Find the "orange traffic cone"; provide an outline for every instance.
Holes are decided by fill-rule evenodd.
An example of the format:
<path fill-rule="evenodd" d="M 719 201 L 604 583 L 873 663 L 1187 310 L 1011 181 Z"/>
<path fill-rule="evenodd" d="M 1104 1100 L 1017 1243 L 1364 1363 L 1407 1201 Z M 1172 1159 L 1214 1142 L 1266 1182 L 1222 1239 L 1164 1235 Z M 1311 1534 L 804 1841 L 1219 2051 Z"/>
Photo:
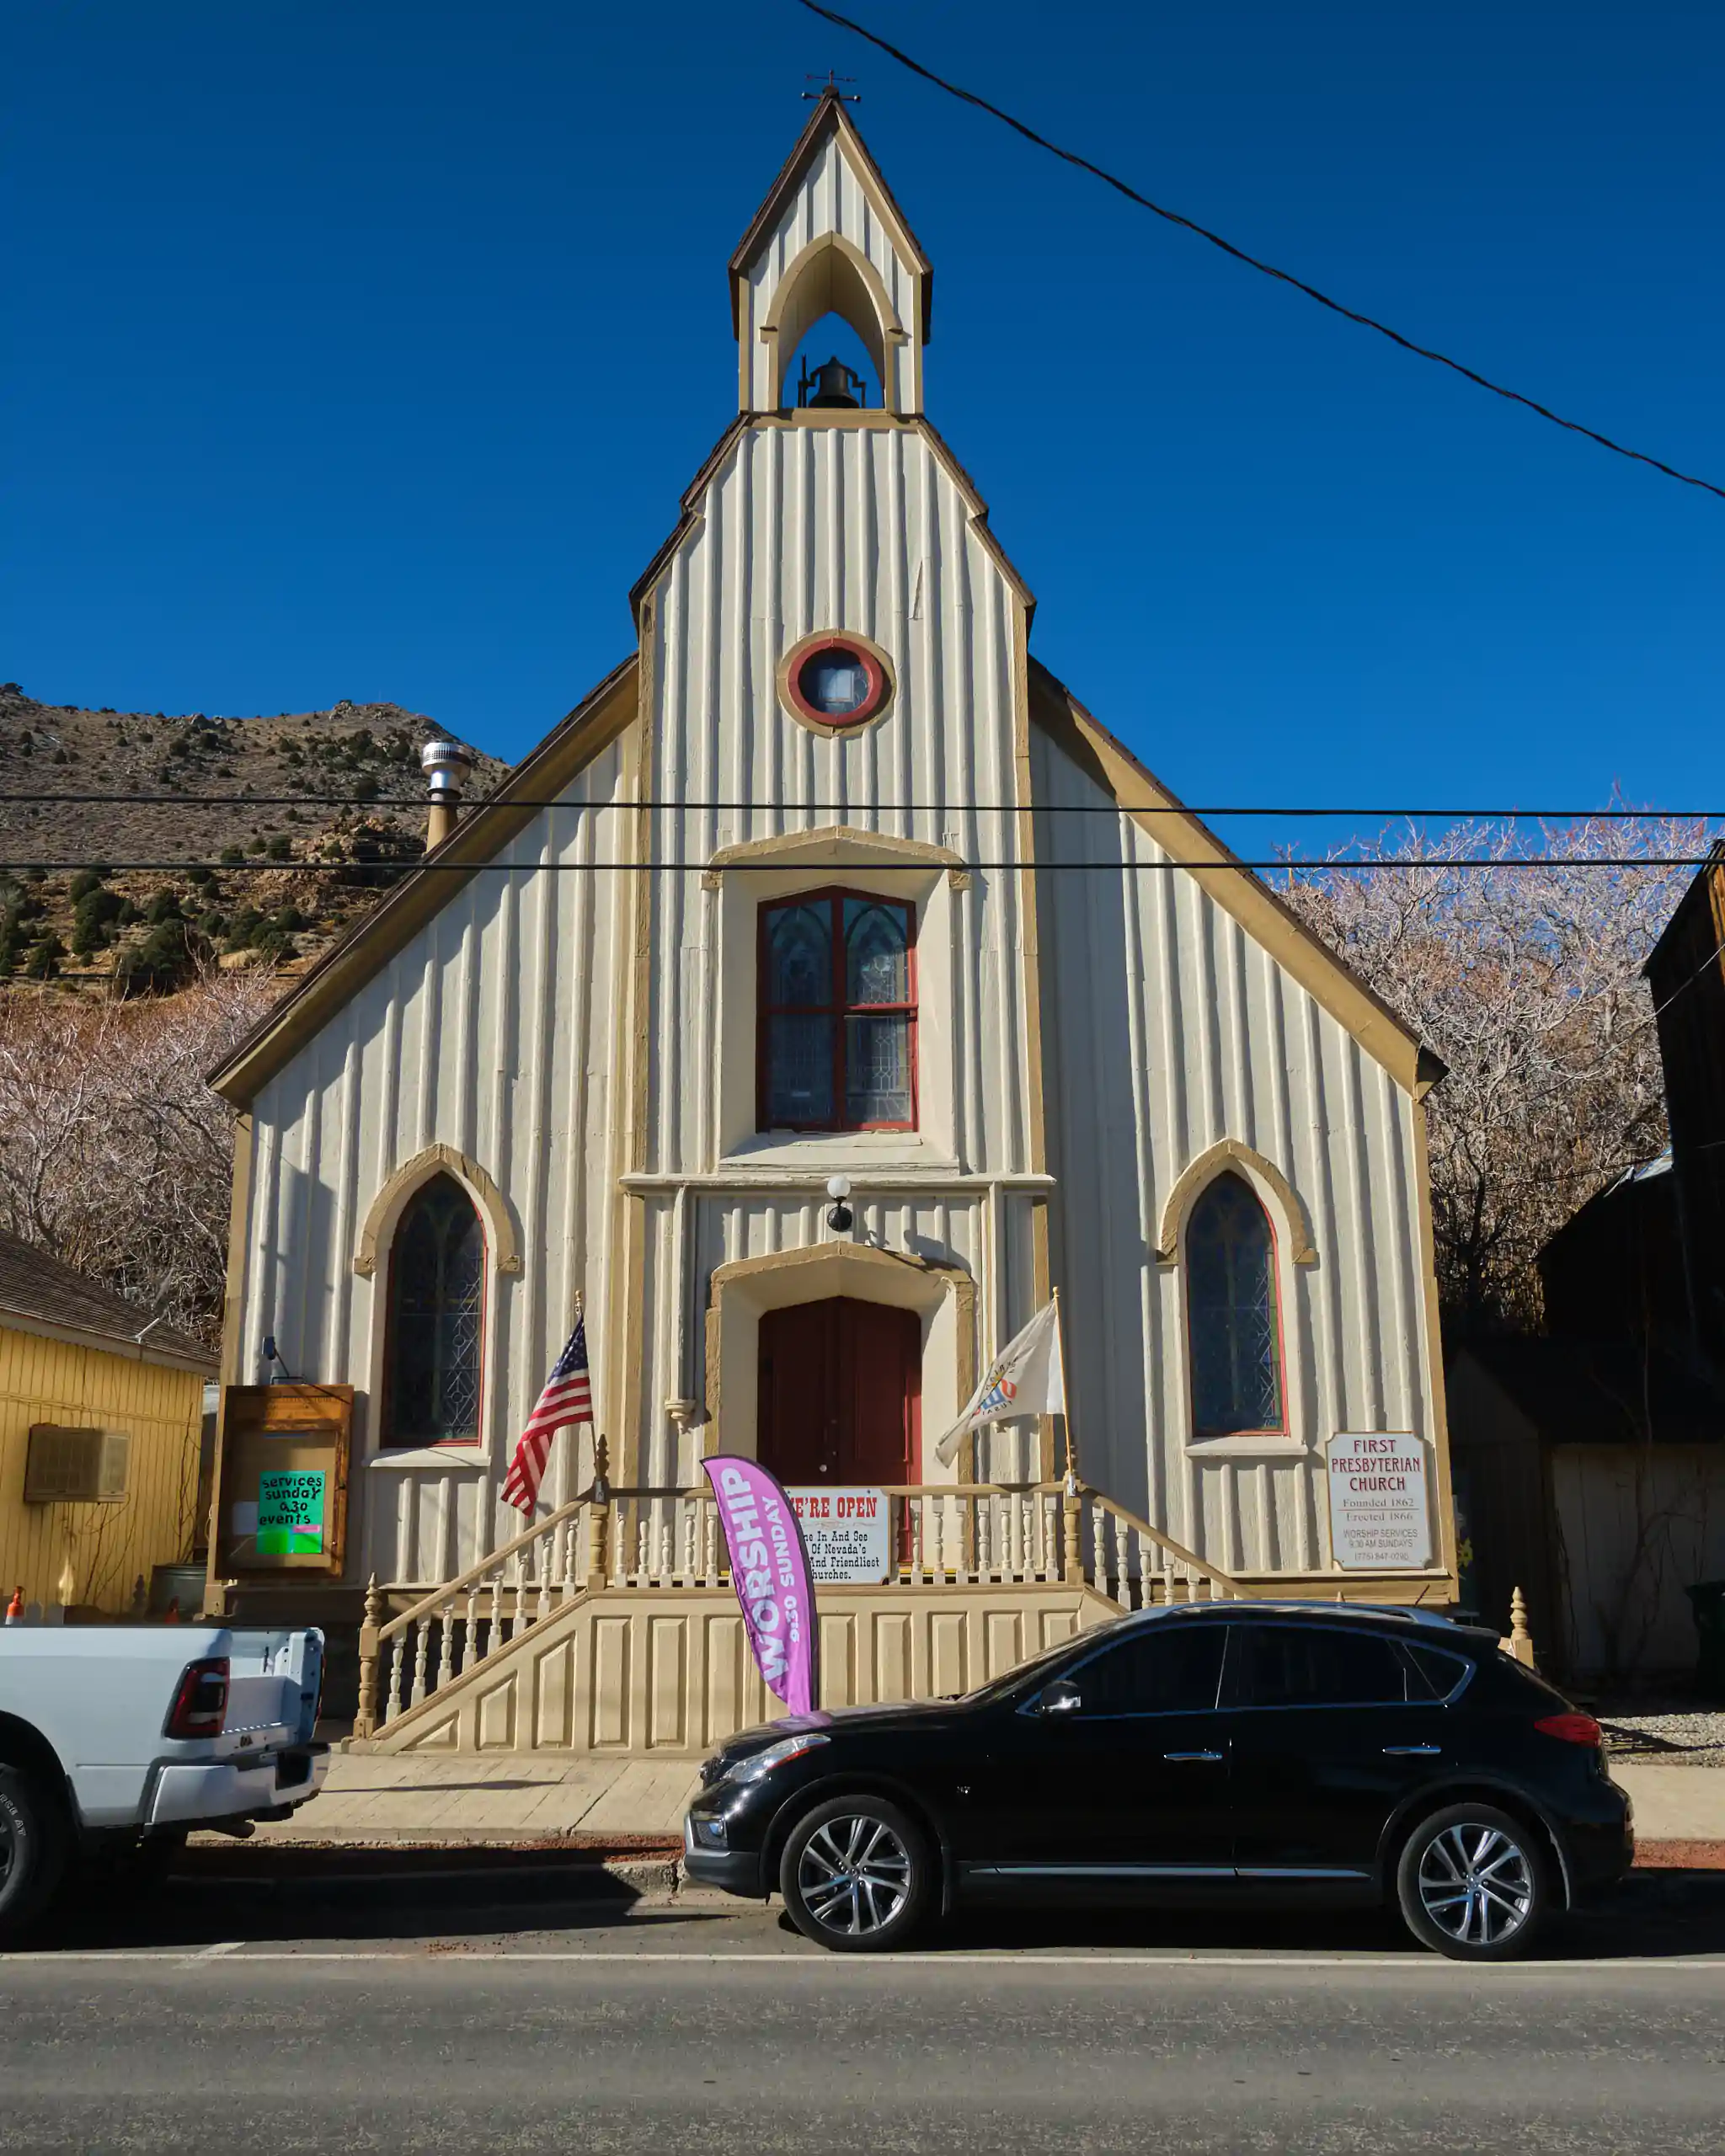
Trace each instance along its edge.
<path fill-rule="evenodd" d="M 5 1610 L 3 1621 L 8 1625 L 22 1624 L 24 1614 L 24 1600 L 21 1583 L 15 1587 L 13 1594 Z"/>

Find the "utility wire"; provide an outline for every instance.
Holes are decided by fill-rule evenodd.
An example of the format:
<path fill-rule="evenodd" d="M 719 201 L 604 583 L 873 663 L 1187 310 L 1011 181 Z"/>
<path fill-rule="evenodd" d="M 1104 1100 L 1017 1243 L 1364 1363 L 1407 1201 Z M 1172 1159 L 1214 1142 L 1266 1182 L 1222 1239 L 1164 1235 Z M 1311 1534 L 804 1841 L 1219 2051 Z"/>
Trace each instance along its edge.
<path fill-rule="evenodd" d="M 1451 371 L 1492 394 L 1526 408 L 1559 428 L 1578 434 L 1618 456 L 1648 466 L 1672 478 L 1725 499 L 1725 487 L 1689 473 L 1558 414 L 1530 397 L 1497 382 L 1455 359 L 1408 338 L 1382 322 L 1345 305 L 1303 280 L 1257 257 L 1197 221 L 1158 203 L 1087 157 L 1060 146 L 981 96 L 946 79 L 858 22 L 813 0 L 798 0 L 809 12 L 863 39 L 912 72 L 950 95 L 991 115 L 1038 147 L 1097 178 L 1133 202 L 1202 239 L 1252 270 L 1294 288 L 1327 310 L 1377 334 L 1407 352 Z"/>
<path fill-rule="evenodd" d="M 1330 860 L 1164 859 L 1063 862 L 1034 858 L 869 863 L 869 873 L 925 873 L 943 866 L 974 871 L 1120 873 L 1129 869 L 1306 875 L 1378 871 L 1530 869 L 1583 871 L 1647 868 L 1699 868 L 1711 865 L 1712 855 L 1699 856 L 1593 857 L 1583 859 L 1516 856 L 1488 860 L 1471 857 L 1428 857 L 1411 860 L 1380 855 Z M 44 860 L 0 863 L 0 873 L 99 871 L 104 874 L 207 872 L 213 875 L 277 871 L 300 873 L 662 873 L 691 874 L 751 873 L 783 873 L 784 859 L 730 862 L 441 861 L 409 857 L 399 859 L 273 860 L 257 855 L 242 862 Z M 818 837 L 826 835 L 818 829 L 788 835 Z"/>
<path fill-rule="evenodd" d="M 1036 814 L 1110 815 L 1163 813 L 1204 817 L 1327 819 L 1413 822 L 1424 820 L 1669 821 L 1725 822 L 1725 808 L 1699 809 L 1609 808 L 1392 808 L 1301 805 L 1194 805 L 1181 802 L 1029 803 L 915 802 L 908 803 L 810 803 L 651 798 L 636 801 L 571 801 L 564 798 L 478 798 L 460 803 L 470 814 L 494 807 L 529 809 L 756 814 L 763 813 L 903 814 L 1016 814 L 1027 806 Z M 311 805 L 399 812 L 426 808 L 425 797 L 401 798 L 297 792 L 286 795 L 0 792 L 0 804 L 264 808 Z"/>

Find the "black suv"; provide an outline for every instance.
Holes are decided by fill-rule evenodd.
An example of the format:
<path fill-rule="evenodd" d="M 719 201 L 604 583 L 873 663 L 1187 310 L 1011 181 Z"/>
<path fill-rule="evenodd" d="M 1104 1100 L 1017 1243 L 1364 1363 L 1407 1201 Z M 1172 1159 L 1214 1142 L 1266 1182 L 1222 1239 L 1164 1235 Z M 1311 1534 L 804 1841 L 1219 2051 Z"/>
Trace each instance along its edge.
<path fill-rule="evenodd" d="M 1081 1632 L 979 1690 L 952 1700 L 816 1713 L 740 1733 L 710 1758 L 686 1822 L 686 1869 L 692 1880 L 764 1899 L 777 1885 L 797 1926 L 824 1946 L 857 1951 L 898 1946 L 934 1913 L 986 1899 L 1324 1903 L 1397 1902 L 1411 1931 L 1432 1949 L 1459 1959 L 1498 1960 L 1525 1951 L 1546 1916 L 1613 1885 L 1632 1861 L 1632 1806 L 1606 1772 L 1599 1726 L 1500 1650 L 1496 1635 L 1418 1613 L 1259 1602 L 1156 1609 Z"/>

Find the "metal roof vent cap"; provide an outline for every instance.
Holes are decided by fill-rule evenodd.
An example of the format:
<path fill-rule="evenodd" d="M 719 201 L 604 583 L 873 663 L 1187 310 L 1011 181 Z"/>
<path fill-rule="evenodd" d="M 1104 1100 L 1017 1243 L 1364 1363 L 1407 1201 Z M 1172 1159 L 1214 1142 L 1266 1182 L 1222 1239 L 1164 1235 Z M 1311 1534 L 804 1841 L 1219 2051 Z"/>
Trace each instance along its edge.
<path fill-rule="evenodd" d="M 455 827 L 465 782 L 471 776 L 475 764 L 473 755 L 461 743 L 436 738 L 425 744 L 420 753 L 421 767 L 426 776 L 430 804 L 427 835 L 428 847 L 435 847 L 447 838 Z"/>

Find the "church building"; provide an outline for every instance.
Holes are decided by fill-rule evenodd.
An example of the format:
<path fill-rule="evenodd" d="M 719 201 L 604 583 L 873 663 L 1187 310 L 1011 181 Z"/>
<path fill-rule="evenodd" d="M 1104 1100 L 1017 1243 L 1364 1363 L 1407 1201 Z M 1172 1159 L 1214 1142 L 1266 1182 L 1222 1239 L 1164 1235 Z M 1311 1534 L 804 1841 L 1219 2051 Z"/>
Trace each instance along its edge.
<path fill-rule="evenodd" d="M 1442 1066 L 1387 1009 L 1032 654 L 1033 599 L 974 482 L 927 412 L 932 265 L 843 104 L 825 93 L 729 264 L 738 355 L 735 410 L 632 591 L 637 641 L 484 803 L 436 808 L 425 862 L 302 978 L 215 1076 L 239 1114 L 223 1376 L 228 1399 L 211 1594 L 237 1609 L 318 1609 L 400 1641 L 377 1682 L 425 1721 L 440 1687 L 471 1689 L 512 1628 L 518 1642 L 560 1624 L 579 1598 L 717 1588 L 699 1462 L 717 1451 L 756 1454 L 788 1484 L 897 1493 L 897 1556 L 880 1607 L 912 1574 L 959 1677 L 1040 1643 L 1035 1628 L 939 1632 L 938 1597 L 1081 1589 L 1098 1608 L 1218 1591 L 1451 1604 L 1455 1556 L 1422 1097 Z M 949 1465 L 934 1450 L 996 1351 L 1058 1289 L 1070 1417 L 997 1424 Z M 542 1508 L 564 1524 L 485 1570 L 522 1533 L 499 1496 L 517 1436 L 578 1315 L 585 1314 L 595 1428 L 563 1432 L 553 1448 Z M 596 1659 L 559 1708 L 518 1694 L 492 1727 L 530 1741 L 700 1743 L 724 1718 L 663 1705 L 711 1648 L 686 1641 L 671 1677 L 616 1677 L 644 1708 L 603 1739 L 567 1700 L 601 1685 Z M 331 1436 L 318 1546 L 286 1561 L 272 1513 L 271 1434 Z M 1343 1453 L 1400 1462 L 1418 1486 L 1388 1528 L 1349 1509 Z M 939 1654 L 919 1646 L 896 1679 L 853 1641 L 845 1679 L 860 1696 L 937 1683 Z M 874 371 L 807 366 L 808 339 L 836 315 L 856 334 Z"/>

